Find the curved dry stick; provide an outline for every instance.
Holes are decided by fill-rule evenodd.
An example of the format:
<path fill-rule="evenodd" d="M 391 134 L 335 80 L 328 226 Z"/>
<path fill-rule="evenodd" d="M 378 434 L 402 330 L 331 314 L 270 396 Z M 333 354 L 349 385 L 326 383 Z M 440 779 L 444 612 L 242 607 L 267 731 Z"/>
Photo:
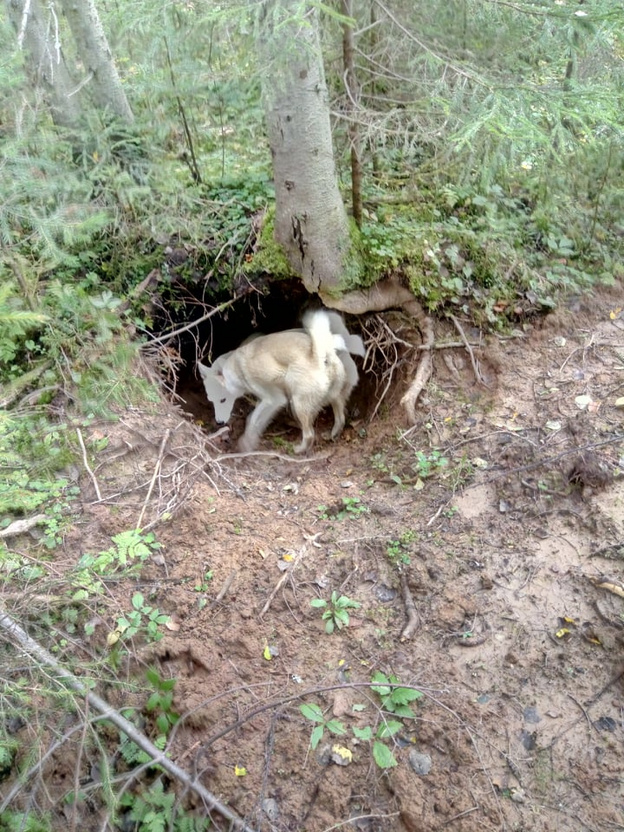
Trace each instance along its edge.
<path fill-rule="evenodd" d="M 171 760 L 128 720 L 111 707 L 107 702 L 89 690 L 87 684 L 76 677 L 55 660 L 53 656 L 33 639 L 4 611 L 0 609 L 0 628 L 10 635 L 22 648 L 25 652 L 53 670 L 66 687 L 86 698 L 90 706 L 111 722 L 140 748 L 152 758 L 153 762 L 197 794 L 205 803 L 207 810 L 214 809 L 230 822 L 234 828 L 243 832 L 255 832 L 243 820 L 202 785 L 194 780 L 191 775 Z"/>

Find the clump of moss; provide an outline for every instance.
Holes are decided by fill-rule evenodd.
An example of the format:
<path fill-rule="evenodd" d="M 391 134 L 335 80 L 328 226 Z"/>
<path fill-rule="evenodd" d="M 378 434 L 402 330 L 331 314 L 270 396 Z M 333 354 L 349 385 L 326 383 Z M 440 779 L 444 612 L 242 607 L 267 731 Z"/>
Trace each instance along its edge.
<path fill-rule="evenodd" d="M 250 275 L 258 275 L 267 274 L 276 279 L 292 279 L 296 276 L 289 264 L 281 246 L 275 239 L 275 209 L 272 205 L 267 211 L 258 240 L 257 248 L 252 258 L 244 265 L 243 270 Z"/>

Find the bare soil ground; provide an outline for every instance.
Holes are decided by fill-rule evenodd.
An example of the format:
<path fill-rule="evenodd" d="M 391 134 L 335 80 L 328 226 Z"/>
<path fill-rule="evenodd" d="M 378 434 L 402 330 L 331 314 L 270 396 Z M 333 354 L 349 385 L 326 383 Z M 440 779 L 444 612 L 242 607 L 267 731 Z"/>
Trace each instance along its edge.
<path fill-rule="evenodd" d="M 154 418 L 132 413 L 119 425 L 97 428 L 112 437 L 102 468 L 96 471 L 104 499 L 88 506 L 63 551 L 68 564 L 106 544 L 111 534 L 134 527 L 158 458 L 164 463 L 150 505 L 180 507 L 156 531 L 164 552 L 141 573 L 140 588 L 155 606 L 172 616 L 178 630 L 140 649 L 139 661 L 176 680 L 175 707 L 183 716 L 172 736 L 169 753 L 258 831 L 327 832 L 339 828 L 381 832 L 482 831 L 624 830 L 624 409 L 614 404 L 624 393 L 624 321 L 620 289 L 570 301 L 564 310 L 534 323 L 521 338 L 493 339 L 478 354 L 487 387 L 478 385 L 465 349 L 436 350 L 434 378 L 419 409 L 419 422 L 407 434 L 397 392 L 369 425 L 363 417 L 366 402 L 355 399 L 352 423 L 338 443 L 318 442 L 312 459 L 289 458 L 284 442 L 296 441 L 298 431 L 284 420 L 268 430 L 262 448 L 274 455 L 229 456 L 226 435 L 210 440 L 210 465 L 178 413 Z M 376 732 L 389 717 L 369 683 L 379 671 L 423 693 L 396 734 L 382 740 L 398 764 L 385 770 L 376 765 L 365 729 Z M 333 591 L 357 602 L 347 626 L 329 635 L 312 598 L 329 599 Z M 348 733 L 335 737 L 327 729 L 316 750 L 309 747 L 314 724 L 299 711 L 302 702 L 318 704 L 327 720 L 338 719 Z M 135 584 L 111 586 L 112 601 L 127 610 Z M 351 754 L 331 753 L 335 743 Z M 161 444 L 168 429 L 168 452 Z"/>

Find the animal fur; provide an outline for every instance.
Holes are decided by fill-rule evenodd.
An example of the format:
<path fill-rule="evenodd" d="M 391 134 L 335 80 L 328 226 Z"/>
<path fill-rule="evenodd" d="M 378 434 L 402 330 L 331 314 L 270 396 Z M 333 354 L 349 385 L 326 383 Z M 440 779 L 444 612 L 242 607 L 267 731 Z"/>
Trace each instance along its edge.
<path fill-rule="evenodd" d="M 345 405 L 358 380 L 357 368 L 349 353 L 364 355 L 364 348 L 361 338 L 348 332 L 340 315 L 320 309 L 304 315 L 303 328 L 250 338 L 235 350 L 217 358 L 210 368 L 198 363 L 208 398 L 214 403 L 216 420 L 223 423 L 229 420 L 234 403 L 240 396 L 251 394 L 259 400 L 247 421 L 245 431 L 239 443 L 240 449 L 247 452 L 256 448 L 265 429 L 280 410 L 289 404 L 302 429 L 302 441 L 294 448 L 297 453 L 308 452 L 315 440 L 314 422 L 323 406 L 332 405 L 334 421 L 331 437 L 335 440 L 345 425 Z"/>

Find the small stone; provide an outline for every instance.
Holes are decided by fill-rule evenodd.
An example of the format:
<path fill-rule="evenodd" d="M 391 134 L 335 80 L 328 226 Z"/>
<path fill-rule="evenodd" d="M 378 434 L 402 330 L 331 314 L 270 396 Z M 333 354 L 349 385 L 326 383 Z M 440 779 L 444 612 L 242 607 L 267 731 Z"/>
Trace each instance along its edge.
<path fill-rule="evenodd" d="M 432 762 L 431 757 L 427 754 L 422 753 L 415 750 L 411 750 L 408 757 L 409 761 L 412 768 L 417 775 L 424 776 L 430 773 L 432 766 Z"/>
<path fill-rule="evenodd" d="M 262 801 L 262 809 L 264 813 L 270 821 L 275 822 L 279 817 L 279 808 L 276 800 L 272 798 L 267 798 Z"/>
<path fill-rule="evenodd" d="M 348 748 L 335 744 L 332 748 L 330 758 L 333 763 L 340 766 L 347 766 L 351 764 L 353 760 L 353 754 Z"/>
<path fill-rule="evenodd" d="M 380 583 L 374 587 L 373 592 L 377 599 L 383 603 L 392 601 L 396 598 L 397 594 L 397 590 L 384 584 Z"/>
<path fill-rule="evenodd" d="M 331 747 L 329 744 L 325 744 L 317 749 L 316 756 L 317 754 L 317 759 L 320 765 L 327 766 L 331 759 Z"/>
<path fill-rule="evenodd" d="M 541 719 L 536 708 L 531 706 L 524 709 L 523 716 L 525 722 L 535 724 L 540 723 Z"/>

